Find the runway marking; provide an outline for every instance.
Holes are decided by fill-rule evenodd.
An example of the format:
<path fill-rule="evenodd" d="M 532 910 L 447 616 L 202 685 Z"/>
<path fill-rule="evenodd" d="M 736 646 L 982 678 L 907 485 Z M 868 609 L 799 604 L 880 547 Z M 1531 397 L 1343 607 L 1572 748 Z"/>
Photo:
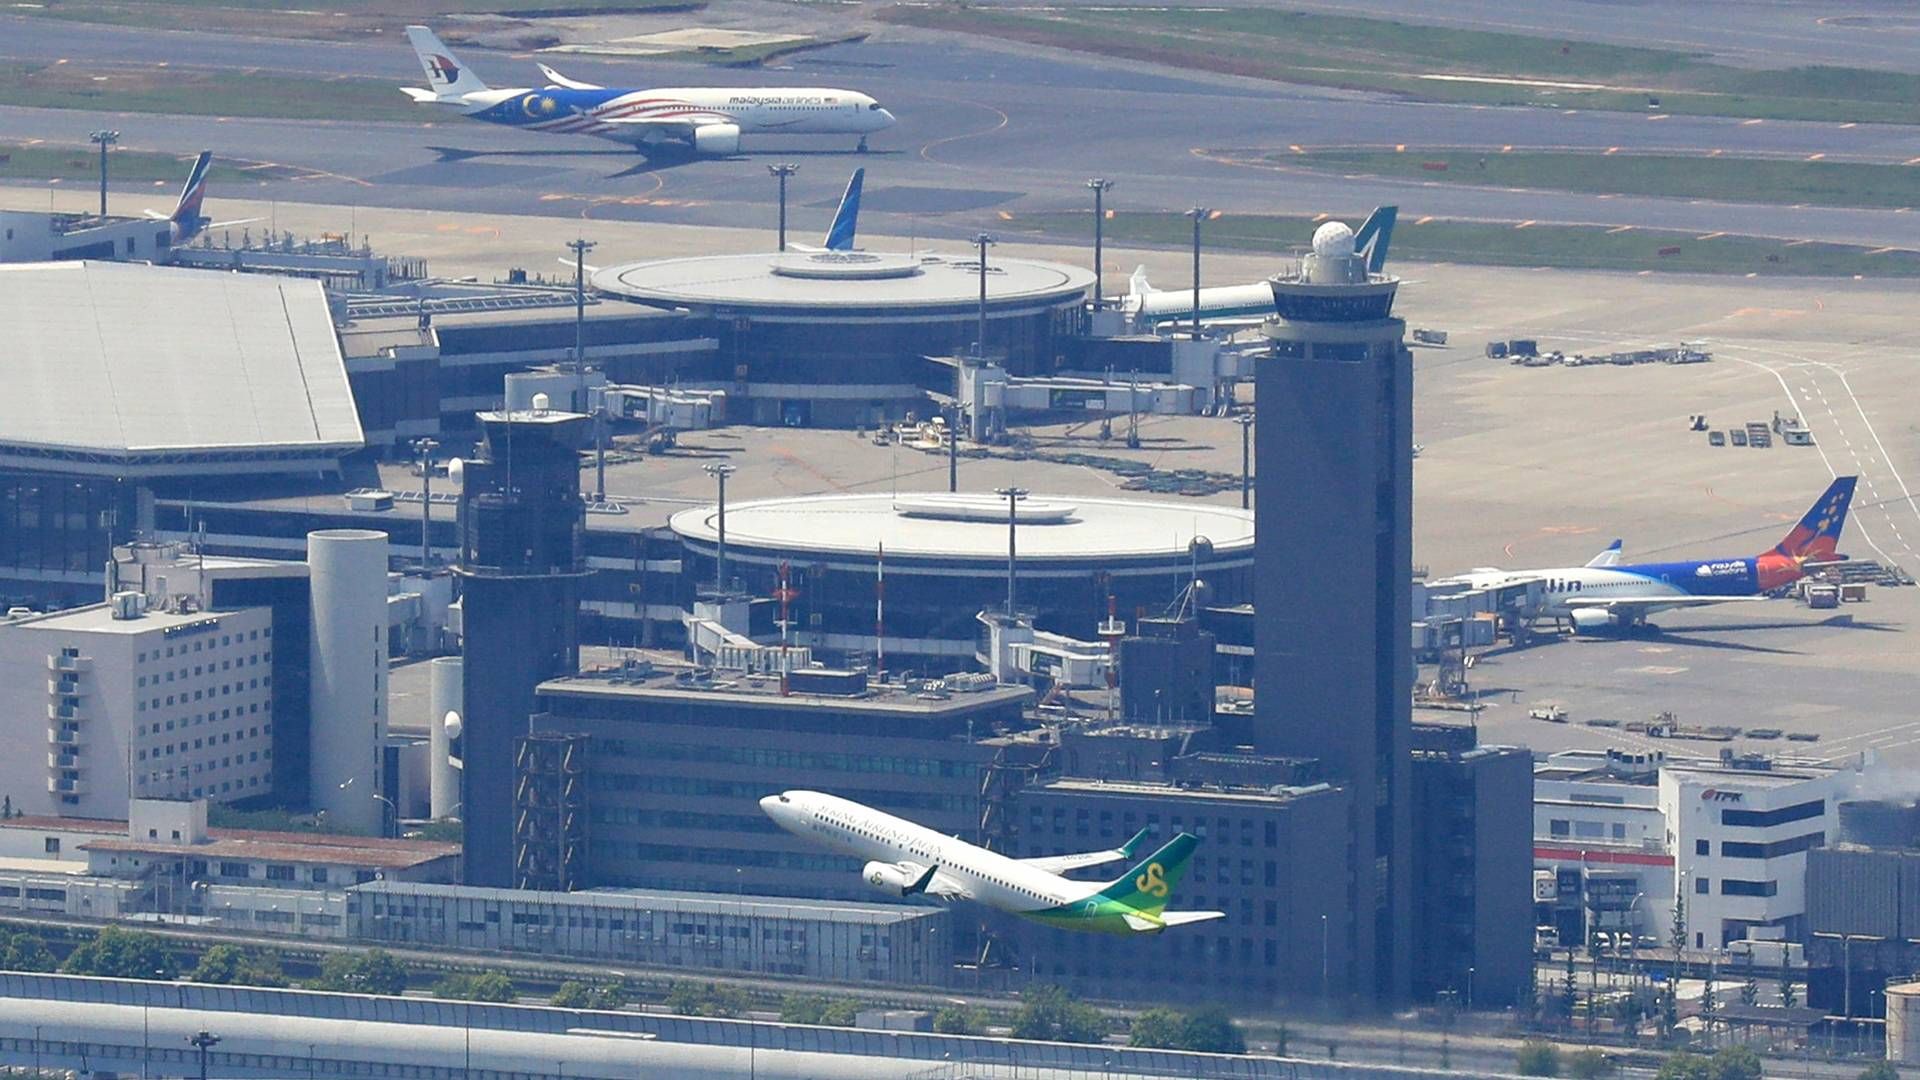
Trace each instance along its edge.
<path fill-rule="evenodd" d="M 1846 122 L 1839 125 L 1840 129 L 1845 130 L 1854 128 L 1857 126 L 1857 122 Z"/>
<path fill-rule="evenodd" d="M 1910 166 L 1920 164 L 1920 157 L 1915 157 L 1907 160 L 1902 164 Z"/>
<path fill-rule="evenodd" d="M 1760 118 L 1756 118 L 1743 121 L 1742 122 L 1741 126 L 1753 126 L 1763 124 L 1764 120 Z"/>
<path fill-rule="evenodd" d="M 1420 218 L 1413 223 L 1416 225 L 1423 225 L 1432 222 L 1435 217 L 1428 215 Z"/>
<path fill-rule="evenodd" d="M 1618 670 L 1624 673 L 1632 673 L 1667 676 L 1682 674 L 1691 669 L 1684 666 L 1646 665 L 1633 668 L 1622 668 Z"/>
<path fill-rule="evenodd" d="M 1809 162 L 1818 161 L 1824 159 L 1827 155 L 1821 151 L 1810 155 L 1804 159 Z"/>
<path fill-rule="evenodd" d="M 1619 151 L 1620 147 L 1616 146 L 1609 146 L 1604 152 L 1604 156 L 1608 156 L 1616 154 Z"/>
<path fill-rule="evenodd" d="M 1866 252 L 1867 255 L 1878 255 L 1885 254 L 1901 250 L 1900 248 L 1888 246 L 1875 249 Z"/>
<path fill-rule="evenodd" d="M 1297 154 L 1304 154 L 1305 152 L 1299 144 L 1289 144 L 1289 150 Z"/>
<path fill-rule="evenodd" d="M 960 140 L 993 134 L 1009 126 L 1010 118 L 1007 113 L 985 103 L 970 101 L 962 101 L 960 103 L 970 105 L 990 111 L 998 117 L 997 122 L 989 127 L 977 131 L 965 132 L 930 141 L 920 148 L 919 156 L 927 162 L 951 168 L 962 167 L 938 160 L 930 153 L 934 148 Z"/>
<path fill-rule="evenodd" d="M 1395 144 L 1395 153 L 1404 153 L 1406 149 L 1406 143 Z"/>
<path fill-rule="evenodd" d="M 1515 230 L 1527 228 L 1535 224 L 1535 220 L 1524 220 L 1514 226 Z"/>
<path fill-rule="evenodd" d="M 1649 121 L 1660 121 L 1668 119 L 1668 114 L 1657 114 L 1648 116 Z"/>
<path fill-rule="evenodd" d="M 1695 237 L 1696 241 L 1702 241 L 1715 239 L 1726 235 L 1725 231 L 1717 231 L 1701 235 Z"/>

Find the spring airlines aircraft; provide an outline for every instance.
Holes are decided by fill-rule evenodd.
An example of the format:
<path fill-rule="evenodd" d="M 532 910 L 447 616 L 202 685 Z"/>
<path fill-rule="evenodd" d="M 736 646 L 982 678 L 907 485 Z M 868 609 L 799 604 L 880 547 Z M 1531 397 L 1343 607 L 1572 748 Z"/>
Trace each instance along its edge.
<path fill-rule="evenodd" d="M 1619 540 L 1585 566 L 1519 571 L 1483 568 L 1433 584 L 1488 588 L 1541 582 L 1543 589 L 1541 604 L 1528 616 L 1569 619 L 1576 631 L 1643 624 L 1648 614 L 1671 609 L 1758 599 L 1805 576 L 1810 569 L 1844 560 L 1836 549 L 1858 478 L 1847 476 L 1836 478 L 1794 528 L 1775 546 L 1759 555 L 1666 563 L 1622 564 Z"/>
<path fill-rule="evenodd" d="M 726 156 L 739 152 L 742 135 L 783 134 L 857 134 L 857 150 L 866 151 L 868 135 L 894 125 L 894 116 L 866 94 L 831 88 L 607 88 L 566 78 L 543 64 L 539 68 L 550 84 L 543 88 L 490 89 L 425 26 L 408 26 L 407 34 L 426 74 L 429 88 L 402 87 L 402 91 L 419 104 L 454 108 L 471 118 L 528 130 L 594 136 L 646 149 L 683 149 L 702 155 Z"/>
<path fill-rule="evenodd" d="M 1168 912 L 1165 907 L 1199 841 L 1184 832 L 1144 859 L 1134 861 L 1148 834 L 1143 830 L 1117 850 L 1016 860 L 941 834 L 855 802 L 817 792 L 794 790 L 761 799 L 762 810 L 785 830 L 832 850 L 867 860 L 861 874 L 868 884 L 903 898 L 922 893 L 946 899 L 967 899 L 1042 923 L 1066 929 L 1118 934 L 1157 933 L 1170 927 L 1224 918 L 1223 911 Z M 1135 862 L 1125 875 L 1106 883 L 1074 881 L 1059 872 L 1123 861 Z"/>

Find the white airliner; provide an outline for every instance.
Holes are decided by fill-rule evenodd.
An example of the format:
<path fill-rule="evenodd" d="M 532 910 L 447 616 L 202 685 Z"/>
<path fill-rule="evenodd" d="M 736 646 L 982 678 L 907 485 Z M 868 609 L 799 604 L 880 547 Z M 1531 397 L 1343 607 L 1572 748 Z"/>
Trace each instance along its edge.
<path fill-rule="evenodd" d="M 852 801 L 818 792 L 795 790 L 761 799 L 760 806 L 782 828 L 826 848 L 867 860 L 861 875 L 869 885 L 902 898 L 922 893 L 946 899 L 966 899 L 1059 928 L 1116 934 L 1157 933 L 1170 927 L 1224 918 L 1223 911 L 1165 911 L 1198 842 L 1192 834 L 1182 833 L 1111 882 L 1082 882 L 1060 876 L 1063 871 L 1134 860 L 1149 836 L 1145 829 L 1116 850 L 1018 860 L 956 839 Z"/>
<path fill-rule="evenodd" d="M 403 92 L 420 104 L 454 108 L 470 118 L 532 131 L 595 136 L 643 149 L 681 149 L 702 155 L 725 156 L 739 153 L 742 135 L 801 134 L 842 134 L 858 136 L 857 150 L 866 151 L 868 136 L 895 124 L 895 117 L 867 94 L 832 88 L 608 88 L 567 78 L 543 64 L 539 68 L 550 84 L 542 88 L 495 89 L 482 82 L 425 26 L 409 26 L 406 32 L 427 76 L 428 88 L 402 87 Z"/>

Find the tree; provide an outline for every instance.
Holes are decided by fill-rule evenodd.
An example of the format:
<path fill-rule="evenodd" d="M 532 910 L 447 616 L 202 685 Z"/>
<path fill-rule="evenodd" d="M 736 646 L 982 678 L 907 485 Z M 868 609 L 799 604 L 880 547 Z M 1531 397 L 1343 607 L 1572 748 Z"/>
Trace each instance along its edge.
<path fill-rule="evenodd" d="M 1042 986 L 1027 992 L 1025 1002 L 1015 1019 L 1012 1033 L 1014 1038 L 1069 1042 L 1096 1043 L 1104 1039 L 1109 1027 L 1107 1018 L 1096 1010 L 1078 1001 L 1057 986 Z"/>
<path fill-rule="evenodd" d="M 1683 1050 L 1672 1054 L 1664 1061 L 1656 1075 L 1656 1080 L 1713 1080 L 1708 1059 Z"/>
<path fill-rule="evenodd" d="M 7 933 L 0 930 L 0 969 L 31 972 L 52 972 L 58 966 L 52 954 L 38 936 L 26 931 Z"/>
<path fill-rule="evenodd" d="M 478 973 L 459 973 L 448 975 L 433 985 L 432 992 L 435 997 L 445 1000 L 459 1000 L 507 1004 L 516 1001 L 515 989 L 511 978 L 500 972 L 489 971 Z"/>
<path fill-rule="evenodd" d="M 1615 1067 L 1613 1062 L 1601 1051 L 1589 1048 L 1575 1052 L 1567 1058 L 1565 1066 L 1565 1075 L 1573 1080 L 1600 1080 L 1613 1074 Z"/>
<path fill-rule="evenodd" d="M 828 1000 L 824 995 L 812 994 L 788 994 L 781 999 L 780 1020 L 784 1023 L 795 1024 L 818 1025 Z"/>
<path fill-rule="evenodd" d="M 209 984 L 281 987 L 289 985 L 279 955 L 269 950 L 253 950 L 230 944 L 217 944 L 203 953 L 194 969 L 186 977 L 188 981 Z"/>
<path fill-rule="evenodd" d="M 551 1005 L 561 1008 L 595 1010 L 615 1010 L 625 1006 L 627 998 L 624 987 L 619 984 L 596 986 L 576 980 L 569 980 L 561 984 L 549 1000 Z"/>
<path fill-rule="evenodd" d="M 821 1011 L 819 1022 L 822 1026 L 842 1027 L 853 1027 L 862 1004 L 855 999 L 840 998 L 829 1001 Z"/>
<path fill-rule="evenodd" d="M 1574 949 L 1567 948 L 1564 971 L 1561 1006 L 1563 1015 L 1570 1024 L 1576 1007 L 1577 995 L 1577 988 Z"/>
<path fill-rule="evenodd" d="M 668 1011 L 680 1015 L 722 1018 L 737 1018 L 747 1010 L 749 1003 L 746 993 L 738 988 L 710 983 L 700 984 L 675 981 L 670 987 L 665 1002 Z"/>
<path fill-rule="evenodd" d="M 1711 1033 L 1717 1010 L 1717 1001 L 1715 989 L 1714 967 L 1710 964 L 1698 1007 L 1698 1013 L 1705 1029 Z"/>
<path fill-rule="evenodd" d="M 1147 1009 L 1134 1018 L 1129 1031 L 1128 1046 L 1141 1048 L 1173 1049 L 1182 1047 L 1185 1017 L 1171 1009 L 1162 1007 Z"/>
<path fill-rule="evenodd" d="M 1787 1008 L 1795 1008 L 1798 1004 L 1798 996 L 1789 965 L 1783 960 L 1779 976 L 1779 993 L 1783 1006 Z"/>
<path fill-rule="evenodd" d="M 1544 1041 L 1532 1040 L 1522 1044 L 1516 1054 L 1516 1070 L 1521 1076 L 1556 1077 L 1560 1075 L 1561 1063 L 1559 1047 Z"/>
<path fill-rule="evenodd" d="M 1187 1015 L 1183 1020 L 1181 1048 L 1191 1051 L 1212 1053 L 1241 1054 L 1247 1052 L 1244 1038 L 1228 1013 L 1218 1006 L 1211 1006 Z"/>
<path fill-rule="evenodd" d="M 961 1004 L 951 1004 L 938 1009 L 933 1018 L 933 1030 L 937 1033 L 959 1035 L 980 1035 L 985 1030 L 985 1018 L 980 1010 L 972 1006 Z"/>
<path fill-rule="evenodd" d="M 1869 1065 L 1858 1074 L 1857 1080 L 1900 1080 L 1900 1075 L 1897 1069 L 1887 1061 L 1876 1061 Z"/>
<path fill-rule="evenodd" d="M 60 970 L 68 974 L 135 979 L 172 980 L 177 973 L 173 957 L 162 940 L 154 934 L 105 927 L 92 939 L 73 950 Z"/>
<path fill-rule="evenodd" d="M 1707 1075 L 1710 1080 L 1763 1080 L 1762 1062 L 1754 1050 L 1744 1045 L 1734 1045 L 1720 1049 L 1710 1061 Z"/>
<path fill-rule="evenodd" d="M 406 968 L 389 953 L 377 948 L 362 954 L 340 952 L 330 954 L 323 963 L 320 976 L 310 984 L 313 989 L 341 992 L 393 996 L 403 994 L 407 984 Z"/>

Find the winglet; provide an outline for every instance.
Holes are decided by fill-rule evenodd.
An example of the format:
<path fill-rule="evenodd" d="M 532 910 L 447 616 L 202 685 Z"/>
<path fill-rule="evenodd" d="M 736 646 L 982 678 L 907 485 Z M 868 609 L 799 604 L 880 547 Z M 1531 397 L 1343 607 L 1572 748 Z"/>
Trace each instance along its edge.
<path fill-rule="evenodd" d="M 927 867 L 924 873 L 902 892 L 903 897 L 924 893 L 932 882 L 938 871 L 938 865 Z"/>
<path fill-rule="evenodd" d="M 552 85 L 563 88 L 577 90 L 593 90 L 604 89 L 601 86 L 571 79 L 560 74 L 554 69 L 543 63 L 535 64 L 542 74 Z"/>
<path fill-rule="evenodd" d="M 853 250 L 864 180 L 864 167 L 854 170 L 823 243 L 826 251 L 849 251 Z"/>
<path fill-rule="evenodd" d="M 1116 849 L 1123 858 L 1134 859 L 1138 857 L 1138 853 L 1150 836 L 1150 829 L 1143 828 L 1117 849 Z"/>

